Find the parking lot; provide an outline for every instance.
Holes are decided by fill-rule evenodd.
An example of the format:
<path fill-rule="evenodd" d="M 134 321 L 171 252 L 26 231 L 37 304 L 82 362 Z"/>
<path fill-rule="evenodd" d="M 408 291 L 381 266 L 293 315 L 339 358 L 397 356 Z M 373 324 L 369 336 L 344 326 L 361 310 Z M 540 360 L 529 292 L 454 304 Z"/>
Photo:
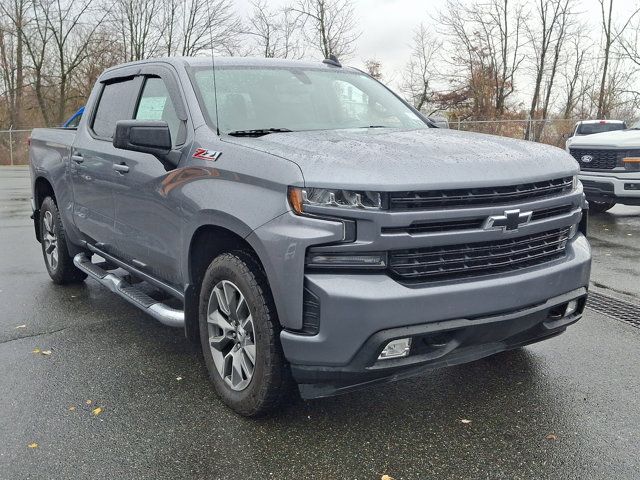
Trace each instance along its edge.
<path fill-rule="evenodd" d="M 166 328 L 90 280 L 79 286 L 59 287 L 49 281 L 30 218 L 28 171 L 24 168 L 1 168 L 0 177 L 0 477 L 8 479 L 35 478 L 64 478 L 379 479 L 386 474 L 398 480 L 442 478 L 638 478 L 640 467 L 640 328 L 588 308 L 583 319 L 561 336 L 542 343 L 466 365 L 437 370 L 415 379 L 329 399 L 296 403 L 280 414 L 258 420 L 242 419 L 221 404 L 210 385 L 199 351 L 185 340 L 182 331 Z M 591 218 L 591 240 L 594 251 L 592 292 L 634 303 L 640 294 L 640 207 L 615 206 L 609 213 Z"/>

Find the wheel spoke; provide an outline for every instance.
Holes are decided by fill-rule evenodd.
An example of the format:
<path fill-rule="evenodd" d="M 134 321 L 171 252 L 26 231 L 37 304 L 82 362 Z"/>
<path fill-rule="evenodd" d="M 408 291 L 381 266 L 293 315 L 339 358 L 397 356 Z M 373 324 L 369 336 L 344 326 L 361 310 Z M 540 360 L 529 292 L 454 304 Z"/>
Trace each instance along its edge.
<path fill-rule="evenodd" d="M 256 352 L 255 345 L 251 344 L 244 346 L 244 351 L 246 355 L 249 359 L 253 366 L 254 364 L 255 366 L 255 358 Z"/>
<path fill-rule="evenodd" d="M 235 351 L 232 355 L 233 360 L 232 361 L 231 382 L 233 386 L 237 386 L 244 380 L 242 372 L 242 357 L 240 351 Z"/>
<path fill-rule="evenodd" d="M 246 322 L 246 318 L 249 314 L 248 306 L 244 296 L 241 295 L 236 307 L 235 312 L 236 310 L 236 317 L 243 326 Z"/>
<path fill-rule="evenodd" d="M 209 324 L 217 327 L 221 330 L 226 334 L 227 332 L 234 331 L 234 328 L 222 314 L 218 310 L 214 310 L 216 311 L 210 313 L 207 320 Z"/>
<path fill-rule="evenodd" d="M 229 282 L 223 282 L 224 295 L 226 300 L 226 303 L 230 316 L 233 312 L 233 315 L 236 315 L 237 308 L 238 302 L 238 298 L 239 292 L 233 284 Z"/>
<path fill-rule="evenodd" d="M 225 335 L 218 336 L 209 336 L 209 343 L 212 348 L 221 352 L 226 349 L 229 345 L 233 343 L 232 339 Z"/>
<path fill-rule="evenodd" d="M 249 379 L 252 377 L 253 373 L 253 368 L 254 370 L 253 364 L 251 364 L 244 350 L 239 350 L 238 355 L 240 358 L 240 362 L 242 369 L 245 378 Z"/>
<path fill-rule="evenodd" d="M 220 310 L 225 314 L 228 316 L 230 313 L 229 306 L 225 296 L 225 294 L 219 286 L 216 286 L 214 289 L 218 305 L 219 310 Z"/>
<path fill-rule="evenodd" d="M 53 235 L 52 215 L 50 211 L 46 211 L 45 214 L 44 219 L 44 223 L 46 231 L 50 234 Z"/>

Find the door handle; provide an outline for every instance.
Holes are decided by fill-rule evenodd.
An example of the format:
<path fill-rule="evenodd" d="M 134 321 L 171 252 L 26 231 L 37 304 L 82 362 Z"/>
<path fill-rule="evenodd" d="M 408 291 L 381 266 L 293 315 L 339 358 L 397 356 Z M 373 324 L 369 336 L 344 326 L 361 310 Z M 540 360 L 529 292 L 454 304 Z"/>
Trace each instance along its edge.
<path fill-rule="evenodd" d="M 129 166 L 123 163 L 119 163 L 121 164 L 113 164 L 113 169 L 118 172 L 122 174 L 129 172 Z"/>
<path fill-rule="evenodd" d="M 77 153 L 76 153 L 72 155 L 71 156 L 71 160 L 78 164 L 80 164 L 84 162 L 84 160 L 83 156 Z"/>

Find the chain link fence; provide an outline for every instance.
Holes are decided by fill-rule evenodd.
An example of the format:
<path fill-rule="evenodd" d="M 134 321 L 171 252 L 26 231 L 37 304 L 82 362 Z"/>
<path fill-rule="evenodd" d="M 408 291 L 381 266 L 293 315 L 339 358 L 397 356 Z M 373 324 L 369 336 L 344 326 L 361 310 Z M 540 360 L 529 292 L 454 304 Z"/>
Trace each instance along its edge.
<path fill-rule="evenodd" d="M 553 119 L 549 120 L 528 120 L 524 120 L 450 121 L 448 127 L 458 130 L 477 132 L 503 136 L 520 139 L 533 139 L 539 136 L 540 142 L 560 147 L 564 147 L 565 140 L 564 135 L 572 131 L 576 120 Z M 28 140 L 32 129 L 21 129 L 19 130 L 0 130 L 0 165 L 28 165 Z"/>
<path fill-rule="evenodd" d="M 577 120 L 573 119 L 543 119 L 539 120 L 521 119 L 516 119 L 512 120 L 497 120 L 475 121 L 472 120 L 454 121 L 449 122 L 449 127 L 453 129 L 498 135 L 518 139 L 535 140 L 537 137 L 539 142 L 564 148 L 565 142 L 565 135 L 572 131 Z"/>
<path fill-rule="evenodd" d="M 28 164 L 28 142 L 32 129 L 11 130 L 0 130 L 0 165 L 24 165 Z"/>

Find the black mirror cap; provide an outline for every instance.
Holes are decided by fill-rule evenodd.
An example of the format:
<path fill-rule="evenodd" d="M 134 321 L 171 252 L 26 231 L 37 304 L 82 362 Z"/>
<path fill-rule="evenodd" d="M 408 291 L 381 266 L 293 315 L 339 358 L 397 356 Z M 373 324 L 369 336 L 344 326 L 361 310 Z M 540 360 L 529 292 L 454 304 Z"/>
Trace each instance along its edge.
<path fill-rule="evenodd" d="M 117 122 L 113 142 L 114 147 L 120 149 L 152 154 L 158 157 L 163 157 L 169 154 L 172 149 L 172 144 L 170 132 L 167 122 L 163 121 L 122 120 Z"/>

